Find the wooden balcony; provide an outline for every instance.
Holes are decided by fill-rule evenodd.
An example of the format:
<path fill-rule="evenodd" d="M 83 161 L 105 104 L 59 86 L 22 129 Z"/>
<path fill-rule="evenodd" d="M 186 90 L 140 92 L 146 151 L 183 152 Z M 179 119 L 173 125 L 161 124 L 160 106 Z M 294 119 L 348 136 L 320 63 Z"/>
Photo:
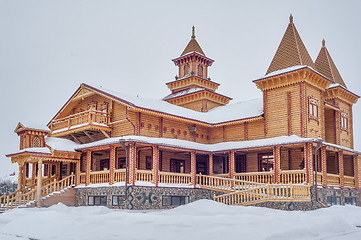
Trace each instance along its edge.
<path fill-rule="evenodd" d="M 88 110 L 62 118 L 53 120 L 48 127 L 51 129 L 51 136 L 55 137 L 64 136 L 73 133 L 85 131 L 100 131 L 107 135 L 107 132 L 111 132 L 111 128 L 109 126 L 110 118 L 109 114 L 101 111 L 93 110 Z"/>

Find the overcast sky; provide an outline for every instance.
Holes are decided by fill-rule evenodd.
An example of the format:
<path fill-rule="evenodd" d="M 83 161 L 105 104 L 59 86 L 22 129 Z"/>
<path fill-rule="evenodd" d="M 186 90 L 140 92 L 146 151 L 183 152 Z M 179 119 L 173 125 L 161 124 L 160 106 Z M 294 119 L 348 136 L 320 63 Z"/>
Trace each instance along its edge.
<path fill-rule="evenodd" d="M 0 131 L 0 177 L 18 167 L 3 155 L 19 149 L 19 138 L 13 131 L 19 121 L 47 124 L 82 82 L 146 98 L 155 98 L 160 99 L 170 93 L 165 83 L 173 80 L 178 70 L 170 60 L 179 56 L 190 39 L 192 25 L 196 27 L 197 40 L 207 56 L 216 61 L 208 71 L 212 80 L 221 84 L 217 92 L 234 98 L 234 102 L 260 97 L 260 92 L 251 81 L 264 75 L 274 55 L 289 22 L 289 14 L 293 13 L 295 26 L 314 61 L 321 47 L 321 41 L 325 37 L 327 47 L 349 90 L 361 96 L 360 64 L 361 48 L 360 44 L 361 28 L 360 1 L 199 1 L 148 1 L 42 0 L 0 0 L 0 77 L 1 85 L 0 102 L 1 106 Z M 361 151 L 361 102 L 354 106 L 354 122 L 355 148 Z"/>

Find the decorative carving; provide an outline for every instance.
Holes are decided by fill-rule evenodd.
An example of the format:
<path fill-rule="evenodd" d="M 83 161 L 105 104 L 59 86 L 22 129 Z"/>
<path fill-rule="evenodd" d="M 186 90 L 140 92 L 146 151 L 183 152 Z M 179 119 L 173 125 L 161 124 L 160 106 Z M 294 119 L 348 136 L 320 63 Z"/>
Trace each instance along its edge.
<path fill-rule="evenodd" d="M 97 102 L 95 101 L 91 101 L 88 105 L 88 110 L 97 110 Z"/>

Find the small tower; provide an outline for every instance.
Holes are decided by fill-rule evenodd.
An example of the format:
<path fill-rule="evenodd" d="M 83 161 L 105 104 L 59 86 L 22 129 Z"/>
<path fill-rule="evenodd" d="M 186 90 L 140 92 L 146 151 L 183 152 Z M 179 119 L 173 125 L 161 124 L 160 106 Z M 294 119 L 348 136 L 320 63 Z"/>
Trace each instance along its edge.
<path fill-rule="evenodd" d="M 295 66 L 301 65 L 305 65 L 315 69 L 315 65 L 310 56 L 300 37 L 298 32 L 293 22 L 293 17 L 291 13 L 289 20 L 290 21 L 282 39 L 275 54 L 273 59 L 266 73 L 267 74 L 279 70 L 284 69 Z"/>
<path fill-rule="evenodd" d="M 23 124 L 19 122 L 14 132 L 18 134 L 19 137 L 20 135 L 20 150 L 27 148 L 41 147 L 45 147 L 45 136 L 49 134 L 50 132 L 46 126 L 32 126 Z"/>
<path fill-rule="evenodd" d="M 169 95 L 162 99 L 172 104 L 173 104 L 201 112 L 206 112 L 215 107 L 222 106 L 228 104 L 231 98 L 222 95 L 215 92 L 220 84 L 211 81 L 208 75 L 208 68 L 215 61 L 207 57 L 196 40 L 195 29 L 193 25 L 191 39 L 182 53 L 180 57 L 172 60 L 179 69 L 179 77 L 177 76 L 175 81 L 169 82 L 167 84 L 168 88 L 173 92 Z"/>

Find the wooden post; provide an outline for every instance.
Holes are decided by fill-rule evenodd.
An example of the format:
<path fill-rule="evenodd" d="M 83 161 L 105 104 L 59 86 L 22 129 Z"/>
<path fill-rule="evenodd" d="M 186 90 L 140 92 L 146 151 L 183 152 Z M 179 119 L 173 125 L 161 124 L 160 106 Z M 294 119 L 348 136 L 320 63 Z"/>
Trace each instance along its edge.
<path fill-rule="evenodd" d="M 235 151 L 230 151 L 229 154 L 229 176 L 230 178 L 234 178 L 235 172 Z"/>
<path fill-rule="evenodd" d="M 156 187 L 158 187 L 159 177 L 159 147 L 157 145 L 153 145 L 152 148 L 152 175 L 153 183 L 154 183 Z"/>
<path fill-rule="evenodd" d="M 190 151 L 191 161 L 191 185 L 193 185 L 195 189 L 196 185 L 196 153 L 197 152 L 193 151 L 191 153 Z"/>
<path fill-rule="evenodd" d="M 19 190 L 24 187 L 23 184 L 23 180 L 24 170 L 23 172 L 24 167 L 23 164 L 19 163 L 18 162 L 19 167 L 18 182 L 18 184 L 17 189 Z"/>
<path fill-rule="evenodd" d="M 85 184 L 86 186 L 90 184 L 90 174 L 92 159 L 92 153 L 91 151 L 87 151 L 86 154 L 86 166 L 85 179 L 86 177 L 85 182 Z"/>
<path fill-rule="evenodd" d="M 213 165 L 214 167 L 213 154 L 210 154 L 208 155 L 209 159 L 209 175 L 213 175 L 213 170 L 214 169 Z"/>
<path fill-rule="evenodd" d="M 110 185 L 114 184 L 115 170 L 115 165 L 116 151 L 116 147 L 112 145 L 110 148 L 110 152 L 109 173 L 109 185 Z"/>
<path fill-rule="evenodd" d="M 128 154 L 129 167 L 128 172 L 129 170 L 129 184 L 133 185 L 134 186 L 136 181 L 135 177 L 136 173 L 136 148 L 135 143 L 130 143 L 128 149 L 129 153 Z"/>
<path fill-rule="evenodd" d="M 361 164 L 361 155 L 355 155 L 354 157 L 353 155 L 354 172 L 355 183 L 355 187 L 358 191 L 360 188 L 361 173 L 361 169 L 359 169 Z"/>
<path fill-rule="evenodd" d="M 36 167 L 36 163 L 32 163 L 32 183 L 35 184 L 36 182 L 36 174 L 37 168 Z"/>
<path fill-rule="evenodd" d="M 280 182 L 280 174 L 281 170 L 280 165 L 281 160 L 280 157 L 281 156 L 280 151 L 281 147 L 280 146 L 276 146 L 273 148 L 274 164 L 274 182 L 277 184 L 281 183 Z"/>
<path fill-rule="evenodd" d="M 314 177 L 313 160 L 312 143 L 305 143 L 304 146 L 304 153 L 305 165 L 306 183 L 309 184 L 313 185 Z M 317 172 L 317 169 L 316 170 Z"/>
<path fill-rule="evenodd" d="M 322 174 L 323 178 L 321 179 L 323 179 L 322 184 L 323 187 L 327 187 L 327 161 L 326 148 L 327 147 L 323 146 L 321 148 L 321 158 Z"/>
<path fill-rule="evenodd" d="M 338 151 L 338 156 L 339 172 L 339 186 L 342 190 L 344 187 L 344 166 L 343 151 L 341 150 L 342 151 Z"/>
<path fill-rule="evenodd" d="M 75 165 L 75 186 L 79 185 L 80 183 L 80 162 L 76 162 Z"/>
<path fill-rule="evenodd" d="M 38 163 L 37 181 L 36 194 L 36 205 L 37 207 L 41 207 L 42 190 L 42 160 L 40 159 Z"/>

